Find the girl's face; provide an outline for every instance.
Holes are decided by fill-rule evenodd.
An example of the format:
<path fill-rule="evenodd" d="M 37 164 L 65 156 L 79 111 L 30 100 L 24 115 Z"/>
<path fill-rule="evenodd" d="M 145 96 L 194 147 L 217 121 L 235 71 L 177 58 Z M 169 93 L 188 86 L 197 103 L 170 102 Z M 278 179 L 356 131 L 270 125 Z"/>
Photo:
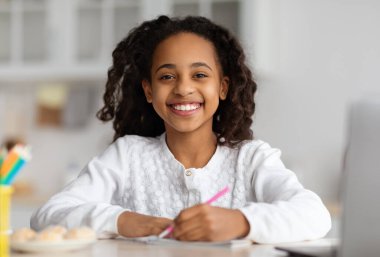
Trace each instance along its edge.
<path fill-rule="evenodd" d="M 153 55 L 151 74 L 151 83 L 146 80 L 142 82 L 143 88 L 148 102 L 152 103 L 155 110 L 164 121 L 167 132 L 173 131 L 184 133 L 196 131 L 200 129 L 204 129 L 212 131 L 213 116 L 216 111 L 219 104 L 219 99 L 225 100 L 228 89 L 228 78 L 222 76 L 221 69 L 213 44 L 198 35 L 191 33 L 181 33 L 176 35 L 171 36 L 160 43 L 157 47 Z"/>

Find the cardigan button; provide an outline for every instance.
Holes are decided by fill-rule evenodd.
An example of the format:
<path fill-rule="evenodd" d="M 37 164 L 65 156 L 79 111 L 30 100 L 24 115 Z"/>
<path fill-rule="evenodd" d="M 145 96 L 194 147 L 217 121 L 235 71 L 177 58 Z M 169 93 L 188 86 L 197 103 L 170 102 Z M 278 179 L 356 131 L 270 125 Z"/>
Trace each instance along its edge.
<path fill-rule="evenodd" d="M 190 170 L 186 170 L 185 173 L 186 176 L 191 176 L 192 174 L 192 172 Z"/>

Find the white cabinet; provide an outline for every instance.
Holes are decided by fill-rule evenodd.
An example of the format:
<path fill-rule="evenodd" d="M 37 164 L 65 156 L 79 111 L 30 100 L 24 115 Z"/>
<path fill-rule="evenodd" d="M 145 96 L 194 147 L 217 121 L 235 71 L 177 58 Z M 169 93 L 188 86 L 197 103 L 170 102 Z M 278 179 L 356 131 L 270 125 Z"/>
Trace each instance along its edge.
<path fill-rule="evenodd" d="M 24 1 L 18 0 L 12 1 L 0 1 L 0 36 L 1 40 L 0 47 L 0 63 L 10 63 L 15 64 L 20 63 L 37 62 L 41 61 L 45 58 L 46 36 L 46 30 L 44 30 L 46 14 L 45 1 L 41 0 Z"/>
<path fill-rule="evenodd" d="M 57 79 L 104 79 L 108 68 L 111 62 L 111 54 L 118 41 L 125 37 L 130 29 L 144 20 L 154 18 L 161 14 L 166 14 L 178 16 L 195 15 L 202 15 L 210 18 L 239 35 L 239 0 L 11 0 L 0 0 L 0 82 Z"/>

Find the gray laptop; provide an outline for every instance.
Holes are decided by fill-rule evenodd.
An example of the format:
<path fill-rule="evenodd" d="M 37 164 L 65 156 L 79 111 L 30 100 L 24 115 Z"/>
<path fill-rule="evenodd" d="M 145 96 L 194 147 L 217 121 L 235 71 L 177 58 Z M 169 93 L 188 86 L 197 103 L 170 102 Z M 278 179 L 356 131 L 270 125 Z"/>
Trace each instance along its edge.
<path fill-rule="evenodd" d="M 343 210 L 341 236 L 341 244 L 337 249 L 333 249 L 324 247 L 278 247 L 276 249 L 287 251 L 290 256 L 328 257 L 328 256 L 351 257 L 380 257 L 380 97 L 372 100 L 359 101 L 353 104 L 350 111 L 347 152 L 346 150 L 342 179 L 343 192 L 342 190 Z"/>

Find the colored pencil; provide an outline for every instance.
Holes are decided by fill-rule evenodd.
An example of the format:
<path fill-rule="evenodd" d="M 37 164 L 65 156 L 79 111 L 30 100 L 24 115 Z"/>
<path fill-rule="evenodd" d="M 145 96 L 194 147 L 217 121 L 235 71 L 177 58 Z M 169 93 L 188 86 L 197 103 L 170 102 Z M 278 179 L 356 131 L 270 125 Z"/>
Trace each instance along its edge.
<path fill-rule="evenodd" d="M 1 168 L 0 184 L 6 185 L 10 185 L 14 180 L 17 174 L 18 174 L 25 164 L 27 162 L 31 159 L 30 148 L 25 146 L 20 145 L 16 145 L 16 146 L 12 148 L 10 152 L 4 160 L 2 165 Z"/>
<path fill-rule="evenodd" d="M 27 162 L 23 159 L 19 159 L 7 175 L 1 180 L 1 184 L 10 185 L 14 180 L 16 176 L 20 171 L 25 164 Z"/>
<path fill-rule="evenodd" d="M 1 170 L 0 175 L 1 173 L 1 177 L 5 177 L 6 175 L 12 168 L 17 161 L 19 157 L 20 145 L 16 145 L 8 154 L 6 158 L 4 160 L 2 164 Z"/>

